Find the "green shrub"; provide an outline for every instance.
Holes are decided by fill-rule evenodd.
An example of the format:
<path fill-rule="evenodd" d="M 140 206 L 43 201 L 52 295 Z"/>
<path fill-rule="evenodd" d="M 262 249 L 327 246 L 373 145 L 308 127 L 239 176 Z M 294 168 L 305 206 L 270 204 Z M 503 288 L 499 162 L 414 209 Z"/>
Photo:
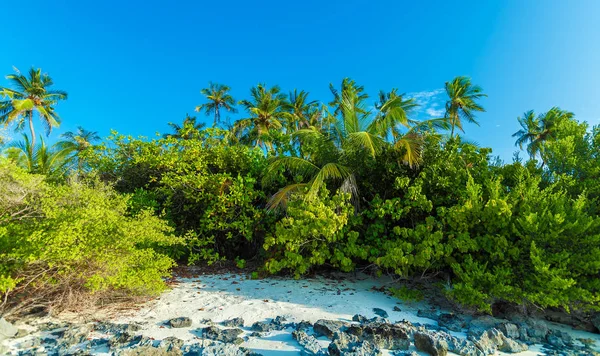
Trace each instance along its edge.
<path fill-rule="evenodd" d="M 193 263 L 201 261 L 211 263 L 225 259 L 232 260 L 236 257 L 249 258 L 257 256 L 266 231 L 270 227 L 269 218 L 263 208 L 266 198 L 257 181 L 266 166 L 266 159 L 260 150 L 241 145 L 231 145 L 219 138 L 223 130 L 211 129 L 200 133 L 199 137 L 182 140 L 171 138 L 149 141 L 137 140 L 115 135 L 112 145 L 99 147 L 88 160 L 99 172 L 100 176 L 115 183 L 119 190 L 126 193 L 134 193 L 130 207 L 131 211 L 148 208 L 158 213 L 163 211 L 165 216 L 175 227 L 177 232 L 186 237 L 186 244 L 171 252 L 172 256 Z"/>
<path fill-rule="evenodd" d="M 264 247 L 270 257 L 265 265 L 268 272 L 275 273 L 284 270 L 289 271 L 297 277 L 308 272 L 313 267 L 329 264 L 344 271 L 350 271 L 355 267 L 352 259 L 354 252 L 354 243 L 358 237 L 358 232 L 350 231 L 349 223 L 354 211 L 349 201 L 349 194 L 337 194 L 332 197 L 328 197 L 328 191 L 323 189 L 319 198 L 309 201 L 298 198 L 292 200 L 289 204 L 286 216 L 276 224 L 274 233 L 266 238 Z"/>
<path fill-rule="evenodd" d="M 32 194 L 32 198 L 21 202 L 21 210 L 28 211 L 26 215 L 19 216 L 2 214 L 4 223 L 0 229 L 1 293 L 23 300 L 29 298 L 40 301 L 45 299 L 51 303 L 58 295 L 122 290 L 132 294 L 155 294 L 166 288 L 162 278 L 169 276 L 174 263 L 172 259 L 154 249 L 179 244 L 182 240 L 172 235 L 172 229 L 164 221 L 145 210 L 140 211 L 134 216 L 127 215 L 129 196 L 118 194 L 109 186 L 96 182 L 50 185 L 9 165 L 1 164 L 0 175 L 11 177 L 13 189 Z M 32 187 L 32 180 L 37 183 Z"/>

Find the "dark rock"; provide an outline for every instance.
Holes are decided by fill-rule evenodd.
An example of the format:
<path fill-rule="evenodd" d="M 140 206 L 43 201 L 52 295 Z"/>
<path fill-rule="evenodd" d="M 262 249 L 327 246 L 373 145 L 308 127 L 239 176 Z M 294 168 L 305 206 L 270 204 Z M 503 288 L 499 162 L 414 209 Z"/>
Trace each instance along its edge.
<path fill-rule="evenodd" d="M 389 317 L 388 313 L 384 310 L 380 308 L 373 308 L 373 312 L 377 315 L 383 318 L 387 318 Z"/>
<path fill-rule="evenodd" d="M 285 330 L 288 326 L 285 322 L 286 320 L 284 317 L 278 316 L 275 318 L 268 322 L 256 322 L 252 325 L 251 330 L 261 332 L 267 332 L 275 330 Z M 294 325 L 289 325 L 290 327 Z"/>
<path fill-rule="evenodd" d="M 153 345 L 153 340 L 146 336 L 141 335 L 137 335 L 132 337 L 129 341 L 127 346 L 125 347 L 142 346 L 149 346 Z"/>
<path fill-rule="evenodd" d="M 361 315 L 357 314 L 353 316 L 352 321 L 358 322 L 360 323 L 364 323 L 368 322 L 368 318 L 365 317 Z"/>
<path fill-rule="evenodd" d="M 238 317 L 228 320 L 222 322 L 222 325 L 226 327 L 243 327 L 244 323 L 244 322 L 243 318 L 239 317 Z"/>
<path fill-rule="evenodd" d="M 274 325 L 270 322 L 256 322 L 251 326 L 251 330 L 259 332 L 268 332 L 276 329 L 275 325 Z"/>
<path fill-rule="evenodd" d="M 164 339 L 160 342 L 160 346 L 164 348 L 168 351 L 181 349 L 184 343 L 184 341 L 175 337 L 171 336 Z"/>
<path fill-rule="evenodd" d="M 480 316 L 469 321 L 468 325 L 469 331 L 468 329 L 468 334 L 477 337 L 481 335 L 488 330 L 494 328 L 499 324 L 504 321 L 491 316 Z"/>
<path fill-rule="evenodd" d="M 380 317 L 379 315 L 368 320 L 368 323 L 372 324 L 375 323 L 380 324 L 385 323 L 389 323 L 389 320 L 385 318 Z"/>
<path fill-rule="evenodd" d="M 295 325 L 295 330 L 300 331 L 304 331 L 308 330 L 312 327 L 312 323 L 308 322 L 310 321 L 304 321 L 304 320 Z"/>
<path fill-rule="evenodd" d="M 547 342 L 551 345 L 555 347 L 560 349 L 565 347 L 565 345 L 561 338 L 560 338 L 555 335 L 548 335 L 547 338 Z"/>
<path fill-rule="evenodd" d="M 552 336 L 557 338 L 561 340 L 563 344 L 568 345 L 572 345 L 573 341 L 572 337 L 569 333 L 559 330 L 550 330 L 546 338 L 549 343 L 552 344 L 548 339 Z"/>
<path fill-rule="evenodd" d="M 56 346 L 58 343 L 57 339 L 48 337 L 46 338 L 42 338 L 41 341 L 45 348 L 52 347 L 52 346 Z"/>
<path fill-rule="evenodd" d="M 349 326 L 349 324 L 341 321 L 331 320 L 319 319 L 313 326 L 314 331 L 317 336 L 325 336 L 330 339 L 332 339 L 333 335 L 337 332 Z"/>
<path fill-rule="evenodd" d="M 89 345 L 92 348 L 96 348 L 108 346 L 109 343 L 109 339 L 103 338 L 96 338 L 98 339 L 94 339 L 90 340 Z"/>
<path fill-rule="evenodd" d="M 367 341 L 382 349 L 397 350 L 407 350 L 410 344 L 409 336 L 406 330 L 402 327 L 391 324 L 369 324 L 367 325 L 352 325 L 347 328 L 347 333 L 355 336 L 362 341 Z"/>
<path fill-rule="evenodd" d="M 186 317 L 177 317 L 179 318 L 170 319 L 167 323 L 170 327 L 175 328 L 186 328 L 191 326 L 192 322 L 190 318 Z"/>
<path fill-rule="evenodd" d="M 512 323 L 510 323 L 506 322 L 499 325 L 498 324 L 498 329 L 506 336 L 513 339 L 518 339 L 520 336 L 519 330 L 518 326 Z"/>
<path fill-rule="evenodd" d="M 293 331 L 292 334 L 293 337 L 303 348 L 304 353 L 310 355 L 319 355 L 324 356 L 329 355 L 320 345 L 315 337 L 307 334 L 303 331 Z"/>
<path fill-rule="evenodd" d="M 243 343 L 243 339 L 238 336 L 244 332 L 238 328 L 224 329 L 222 330 L 214 326 L 209 326 L 209 327 L 202 329 L 202 336 L 209 339 L 225 343 L 230 343 L 239 344 Z"/>
<path fill-rule="evenodd" d="M 204 356 L 257 356 L 258 354 L 249 351 L 244 348 L 238 346 L 233 344 L 218 344 L 216 345 L 208 346 L 203 349 L 201 355 Z"/>
<path fill-rule="evenodd" d="M 549 330 L 545 321 L 539 320 L 529 319 L 528 325 L 527 334 L 532 341 L 536 342 L 540 342 L 545 339 L 547 334 Z"/>
<path fill-rule="evenodd" d="M 4 319 L 5 318 L 0 318 L 0 341 L 10 338 L 12 338 L 16 336 L 18 332 L 18 329 L 13 325 Z"/>
<path fill-rule="evenodd" d="M 454 314 L 447 313 L 443 313 L 439 315 L 438 324 L 440 327 L 444 327 L 449 330 L 459 332 L 463 330 L 467 325 L 464 319 Z"/>
<path fill-rule="evenodd" d="M 328 347 L 329 355 L 336 356 L 358 356 L 381 355 L 381 351 L 374 345 L 366 341 L 360 341 L 356 336 L 341 332 L 336 332 L 333 337 L 332 341 Z"/>
<path fill-rule="evenodd" d="M 592 325 L 596 328 L 596 332 L 599 333 L 600 333 L 600 313 L 596 313 L 591 319 L 591 321 Z"/>
<path fill-rule="evenodd" d="M 427 310 L 423 310 L 419 309 L 417 312 L 417 316 L 419 317 L 426 318 L 438 321 L 438 314 L 436 310 L 430 310 L 432 309 Z"/>
<path fill-rule="evenodd" d="M 94 330 L 103 333 L 110 334 L 114 334 L 124 332 L 132 334 L 142 329 L 142 326 L 136 323 L 126 324 L 115 324 L 106 322 L 102 322 L 94 325 Z"/>
<path fill-rule="evenodd" d="M 416 332 L 414 335 L 414 339 L 415 347 L 420 351 L 425 352 L 433 356 L 446 356 L 448 351 L 448 345 L 446 341 L 442 339 L 435 337 L 435 334 L 427 332 Z"/>
<path fill-rule="evenodd" d="M 86 325 L 76 328 L 70 328 L 64 331 L 61 336 L 61 343 L 62 347 L 66 347 L 67 348 L 73 345 L 80 344 L 87 341 L 89 333 L 91 332 L 91 326 Z"/>
<path fill-rule="evenodd" d="M 397 307 L 399 306 L 394 306 L 393 311 L 397 312 L 401 312 L 402 311 L 401 308 Z"/>
<path fill-rule="evenodd" d="M 110 347 L 115 348 L 122 348 L 127 346 L 134 340 L 134 336 L 127 332 L 121 332 L 113 336 L 109 341 L 109 343 Z"/>
<path fill-rule="evenodd" d="M 278 316 L 271 322 L 274 323 L 276 325 L 280 325 L 280 326 L 284 325 L 284 323 L 288 320 L 284 317 L 282 316 Z"/>

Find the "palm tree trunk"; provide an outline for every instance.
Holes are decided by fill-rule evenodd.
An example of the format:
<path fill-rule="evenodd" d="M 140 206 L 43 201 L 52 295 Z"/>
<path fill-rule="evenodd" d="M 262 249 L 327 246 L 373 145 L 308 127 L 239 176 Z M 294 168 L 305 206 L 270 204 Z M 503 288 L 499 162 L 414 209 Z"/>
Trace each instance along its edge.
<path fill-rule="evenodd" d="M 219 107 L 220 106 L 216 105 L 215 110 L 215 114 L 213 127 L 216 127 L 218 122 L 220 121 L 220 118 Z"/>
<path fill-rule="evenodd" d="M 35 138 L 36 140 L 33 122 L 33 111 L 29 111 L 27 117 L 28 115 L 29 126 L 31 134 L 31 149 L 32 153 L 34 151 L 35 143 Z"/>

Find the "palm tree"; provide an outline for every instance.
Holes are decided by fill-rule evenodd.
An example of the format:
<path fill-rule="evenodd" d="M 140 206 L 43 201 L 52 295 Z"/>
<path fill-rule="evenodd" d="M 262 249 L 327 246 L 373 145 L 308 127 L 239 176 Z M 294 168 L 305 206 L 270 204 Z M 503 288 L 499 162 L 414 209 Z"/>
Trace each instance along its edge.
<path fill-rule="evenodd" d="M 68 131 L 61 135 L 64 140 L 60 141 L 56 144 L 61 150 L 65 150 L 70 153 L 73 153 L 77 161 L 78 170 L 81 171 L 84 163 L 84 159 L 81 155 L 81 153 L 93 145 L 93 143 L 98 141 L 101 139 L 97 132 L 87 130 L 80 126 L 78 126 L 76 132 Z"/>
<path fill-rule="evenodd" d="M 540 145 L 541 141 L 538 140 L 542 130 L 539 118 L 535 114 L 533 110 L 531 110 L 524 113 L 522 117 L 518 117 L 517 119 L 521 127 L 522 128 L 511 136 L 517 138 L 514 145 L 517 146 L 522 150 L 525 144 L 528 153 L 532 159 L 536 156 L 540 149 Z"/>
<path fill-rule="evenodd" d="M 295 131 L 293 136 L 301 142 L 307 143 L 314 148 L 306 157 L 283 156 L 272 158 L 263 181 L 264 186 L 272 184 L 281 171 L 286 171 L 297 177 L 303 177 L 305 182 L 288 185 L 272 196 L 268 203 L 269 209 L 285 206 L 287 200 L 293 193 L 306 192 L 304 199 L 313 199 L 326 182 L 337 183 L 341 191 L 348 192 L 356 199 L 358 191 L 353 169 L 342 163 L 343 157 L 352 154 L 365 154 L 375 159 L 385 145 L 389 145 L 385 138 L 391 138 L 393 147 L 403 151 L 403 162 L 413 167 L 420 162 L 423 143 L 423 132 L 440 128 L 447 129 L 447 121 L 443 118 L 420 122 L 409 119 L 409 112 L 418 105 L 411 99 L 405 99 L 394 90 L 389 93 L 381 93 L 374 112 L 367 110 L 364 103 L 367 97 L 362 88 L 349 79 L 344 79 L 340 92 L 334 89 L 334 105 L 338 115 L 327 114 L 322 120 L 335 123 L 331 131 L 313 126 Z M 402 134 L 399 126 L 404 126 L 407 130 Z"/>
<path fill-rule="evenodd" d="M 307 128 L 315 124 L 315 122 L 320 116 L 320 110 L 318 110 L 318 101 L 308 101 L 308 92 L 302 91 L 295 90 L 289 93 L 289 109 L 291 116 L 288 121 L 288 133 L 303 128 Z"/>
<path fill-rule="evenodd" d="M 574 117 L 574 113 L 559 109 L 558 107 L 553 107 L 548 112 L 541 114 L 536 117 L 533 110 L 525 112 L 523 116 L 517 119 L 522 128 L 511 136 L 517 138 L 515 145 L 522 149 L 526 145 L 526 149 L 532 160 L 539 154 L 542 161 L 542 165 L 545 164 L 543 154 L 546 141 L 555 139 L 555 132 L 557 125 L 561 120 L 570 119 Z"/>
<path fill-rule="evenodd" d="M 167 138 L 171 137 L 179 139 L 191 139 L 197 136 L 200 131 L 205 128 L 206 125 L 203 123 L 198 123 L 196 120 L 198 119 L 194 116 L 190 116 L 186 113 L 186 117 L 181 125 L 174 123 L 167 123 L 172 129 L 174 133 L 168 134 L 164 134 L 163 137 Z"/>
<path fill-rule="evenodd" d="M 287 110 L 289 104 L 287 100 L 287 96 L 281 92 L 278 86 L 268 88 L 262 83 L 251 89 L 251 100 L 243 100 L 239 102 L 248 112 L 249 117 L 237 121 L 234 126 L 234 131 L 240 136 L 244 136 L 250 141 L 268 151 L 274 149 L 268 134 L 272 130 L 279 130 L 283 128 L 285 122 L 291 117 Z"/>
<path fill-rule="evenodd" d="M 353 80 L 349 78 L 344 78 L 342 81 L 340 91 L 332 84 L 329 85 L 331 93 L 333 94 L 334 98 L 329 104 L 334 110 L 333 114 L 337 116 L 341 114 L 342 108 L 343 93 L 351 91 L 356 95 L 357 102 L 362 102 L 368 98 L 368 95 L 364 91 L 364 87 L 359 85 Z"/>
<path fill-rule="evenodd" d="M 14 122 L 17 124 L 17 129 L 22 129 L 26 120 L 28 122 L 31 135 L 31 143 L 32 149 L 35 145 L 35 134 L 33 120 L 34 114 L 36 111 L 46 129 L 48 135 L 54 127 L 58 127 L 60 123 L 60 119 L 54 108 L 58 101 L 67 99 L 67 93 L 63 91 L 49 89 L 53 84 L 51 77 L 46 74 L 42 74 L 41 69 L 37 69 L 31 68 L 27 76 L 23 75 L 15 68 L 16 74 L 11 74 L 6 77 L 13 85 L 14 89 L 2 87 L 0 87 L 0 92 L 6 99 L 0 103 L 0 122 L 7 126 Z"/>
<path fill-rule="evenodd" d="M 411 122 L 408 117 L 408 116 L 418 105 L 413 98 L 408 99 L 404 99 L 404 94 L 398 94 L 396 89 L 392 89 L 392 91 L 388 93 L 380 90 L 378 100 L 375 104 L 376 116 L 372 124 L 376 126 L 383 137 L 387 138 L 391 136 L 395 141 L 400 135 L 399 126 L 410 127 Z"/>
<path fill-rule="evenodd" d="M 195 108 L 196 113 L 204 110 L 206 115 L 214 114 L 214 121 L 213 126 L 215 126 L 221 122 L 220 115 L 220 109 L 222 108 L 233 113 L 238 111 L 234 108 L 235 102 L 234 98 L 229 93 L 230 87 L 221 84 L 209 82 L 209 87 L 201 90 L 201 92 L 209 102 L 200 105 Z"/>
<path fill-rule="evenodd" d="M 35 146 L 31 145 L 31 141 L 27 135 L 23 133 L 23 141 L 13 142 L 6 150 L 7 157 L 15 162 L 17 165 L 31 173 L 49 175 L 62 175 L 66 173 L 70 162 L 69 155 L 72 152 L 57 144 L 49 148 L 45 143 L 42 136 L 40 134 L 40 143 Z"/>
<path fill-rule="evenodd" d="M 474 112 L 483 112 L 486 110 L 476 102 L 481 98 L 488 96 L 482 92 L 481 86 L 472 85 L 470 77 L 459 76 L 449 82 L 445 82 L 445 89 L 448 96 L 448 100 L 446 104 L 446 112 L 445 116 L 448 120 L 451 126 L 451 138 L 454 136 L 455 126 L 464 132 L 462 124 L 462 118 L 468 122 L 473 123 L 478 125 Z"/>

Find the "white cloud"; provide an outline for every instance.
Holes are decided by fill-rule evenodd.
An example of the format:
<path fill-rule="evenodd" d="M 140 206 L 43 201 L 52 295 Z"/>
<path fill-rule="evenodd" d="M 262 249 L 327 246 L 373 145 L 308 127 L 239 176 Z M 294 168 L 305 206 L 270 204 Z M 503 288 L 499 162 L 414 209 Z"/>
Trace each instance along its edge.
<path fill-rule="evenodd" d="M 426 113 L 433 118 L 439 118 L 443 116 L 445 112 L 445 110 L 443 109 L 437 109 L 433 107 L 430 107 L 425 110 Z"/>
<path fill-rule="evenodd" d="M 419 106 L 415 111 L 418 117 L 417 118 L 425 119 L 438 118 L 442 117 L 445 113 L 444 104 L 445 101 L 444 96 L 444 89 L 440 88 L 434 90 L 409 93 L 406 96 L 409 98 L 413 98 Z"/>

